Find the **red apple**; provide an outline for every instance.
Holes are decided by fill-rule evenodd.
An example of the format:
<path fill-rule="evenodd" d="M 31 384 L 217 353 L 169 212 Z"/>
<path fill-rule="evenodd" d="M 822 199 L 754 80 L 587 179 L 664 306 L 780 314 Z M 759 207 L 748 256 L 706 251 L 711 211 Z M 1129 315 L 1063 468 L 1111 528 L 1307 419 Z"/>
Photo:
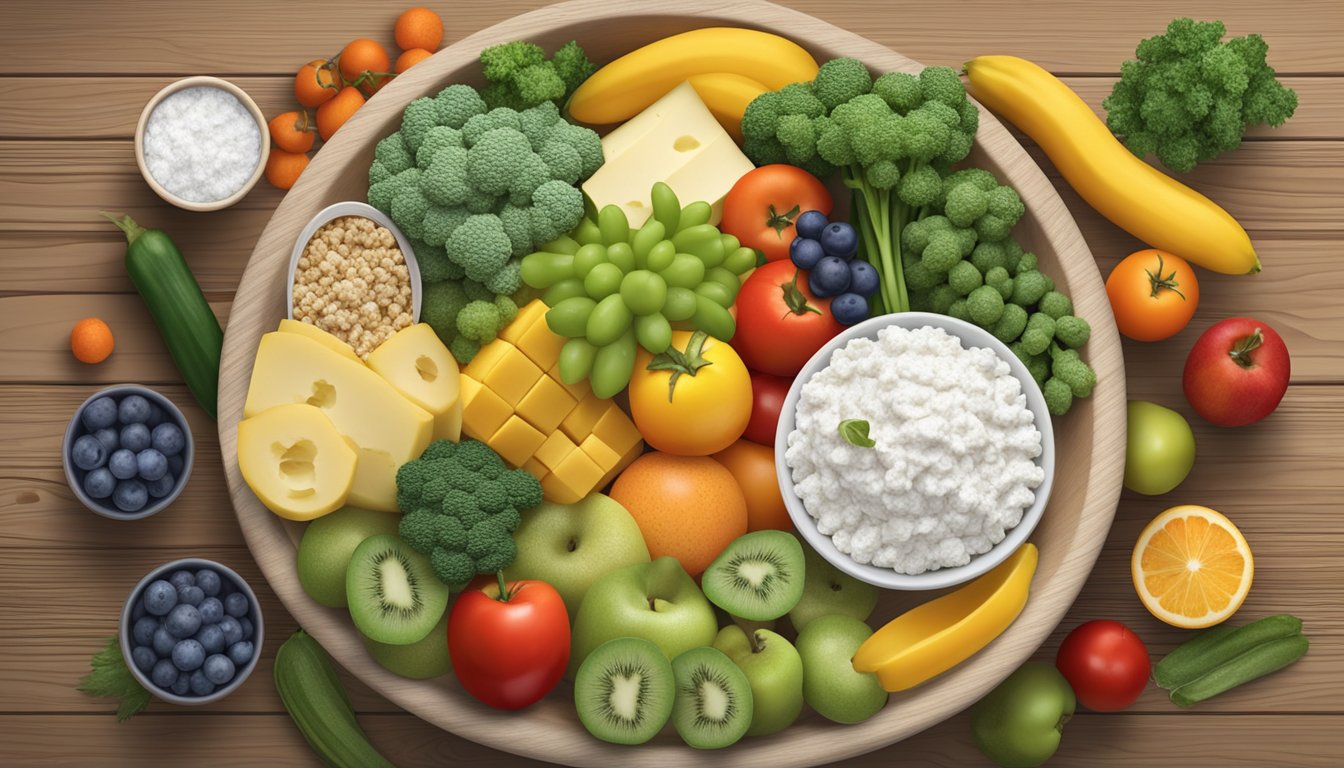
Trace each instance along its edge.
<path fill-rule="evenodd" d="M 1189 353 L 1183 373 L 1183 387 L 1186 398 L 1201 417 L 1219 426 L 1240 426 L 1257 422 L 1273 412 L 1286 392 L 1290 376 L 1290 360 L 1288 351 L 1281 337 L 1265 323 L 1247 317 L 1236 317 L 1221 321 L 1204 332 Z"/>

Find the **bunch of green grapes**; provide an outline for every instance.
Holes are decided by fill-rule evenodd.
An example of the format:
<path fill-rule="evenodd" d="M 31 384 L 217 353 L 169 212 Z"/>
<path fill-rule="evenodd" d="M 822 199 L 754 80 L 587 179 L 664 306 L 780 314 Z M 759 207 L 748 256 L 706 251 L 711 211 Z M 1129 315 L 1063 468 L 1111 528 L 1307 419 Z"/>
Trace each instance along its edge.
<path fill-rule="evenodd" d="M 622 208 L 610 204 L 597 213 L 596 220 L 587 215 L 569 236 L 558 239 L 522 259 L 521 274 L 525 284 L 544 291 L 547 324 L 553 332 L 568 338 L 560 354 L 560 377 L 570 385 L 587 378 L 598 397 L 609 398 L 628 386 L 638 345 L 655 355 L 670 347 L 673 326 L 703 331 L 725 342 L 735 333 L 735 322 L 728 310 L 736 299 L 742 275 L 757 266 L 757 253 L 708 223 L 713 209 L 707 202 L 695 202 L 683 208 L 672 189 L 660 181 L 651 189 L 652 216 L 639 230 L 632 230 Z"/>

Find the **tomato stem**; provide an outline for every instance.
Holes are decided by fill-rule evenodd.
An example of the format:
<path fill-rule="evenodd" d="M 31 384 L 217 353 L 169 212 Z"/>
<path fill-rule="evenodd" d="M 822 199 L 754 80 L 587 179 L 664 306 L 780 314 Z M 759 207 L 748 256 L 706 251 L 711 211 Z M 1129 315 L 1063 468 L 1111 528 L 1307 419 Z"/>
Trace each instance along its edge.
<path fill-rule="evenodd" d="M 820 310 L 810 305 L 805 294 L 798 288 L 797 283 L 802 270 L 797 268 L 792 279 L 789 283 L 781 283 L 779 286 L 782 292 L 784 302 L 790 313 L 800 315 L 810 312 L 822 314 Z"/>
<path fill-rule="evenodd" d="M 1250 353 L 1261 346 L 1263 342 L 1262 329 L 1257 327 L 1251 335 L 1239 339 L 1229 353 L 1232 359 L 1243 369 L 1250 369 L 1256 367 Z"/>
<path fill-rule="evenodd" d="M 1157 298 L 1162 289 L 1171 290 L 1183 299 L 1187 298 L 1179 289 L 1179 284 L 1176 279 L 1177 271 L 1174 267 L 1169 275 L 1163 275 L 1163 261 L 1161 253 L 1158 253 L 1157 274 L 1145 268 L 1145 272 L 1149 279 L 1151 289 L 1150 298 Z"/>
<path fill-rule="evenodd" d="M 496 571 L 499 594 L 496 599 L 501 602 L 509 602 L 512 595 L 508 591 L 502 570 Z"/>
<path fill-rule="evenodd" d="M 773 203 L 768 206 L 768 214 L 766 224 L 774 230 L 778 236 L 780 235 L 794 223 L 794 219 L 800 214 L 800 206 L 796 205 L 791 209 L 783 214 L 778 213 Z"/>
<path fill-rule="evenodd" d="M 665 351 L 653 357 L 645 369 L 650 371 L 665 370 L 672 372 L 669 382 L 669 402 L 672 402 L 677 382 L 684 373 L 694 377 L 699 369 L 714 363 L 704 358 L 702 353 L 708 334 L 703 331 L 696 331 L 690 338 L 684 351 L 671 346 Z"/>

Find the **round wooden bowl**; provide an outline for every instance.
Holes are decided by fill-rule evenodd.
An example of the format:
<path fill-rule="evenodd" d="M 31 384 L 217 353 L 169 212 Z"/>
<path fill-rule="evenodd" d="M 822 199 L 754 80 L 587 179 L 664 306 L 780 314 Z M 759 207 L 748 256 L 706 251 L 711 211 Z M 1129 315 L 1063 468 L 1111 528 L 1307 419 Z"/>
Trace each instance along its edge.
<path fill-rule="evenodd" d="M 699 27 L 725 25 L 755 27 L 789 37 L 809 47 L 819 61 L 841 55 L 859 58 L 876 71 L 919 71 L 921 65 L 866 39 L 806 15 L 759 0 L 723 4 L 709 0 L 682 0 L 674 8 L 663 3 L 575 0 L 528 13 L 469 36 L 420 63 L 382 90 L 335 135 L 285 198 L 261 236 L 237 291 L 225 339 L 219 389 L 219 432 L 229 490 L 250 550 L 282 603 L 339 663 L 389 700 L 441 728 L 503 751 L 560 763 L 668 767 L 712 764 L 780 768 L 830 762 L 874 750 L 937 724 L 980 698 L 1031 655 L 1058 623 L 1088 577 L 1109 530 L 1120 490 L 1125 444 L 1125 379 L 1119 339 L 1100 276 L 1087 245 L 1051 184 L 1014 138 L 990 115 L 984 112 L 971 162 L 995 172 L 1019 191 L 1028 213 L 1014 234 L 1074 300 L 1077 313 L 1091 323 L 1094 333 L 1085 353 L 1100 379 L 1092 398 L 1078 402 L 1067 416 L 1056 421 L 1058 458 L 1056 486 L 1034 539 L 1042 554 L 1027 607 L 1008 631 L 967 662 L 917 689 L 894 695 L 878 716 L 855 726 L 836 725 L 809 711 L 782 734 L 744 741 L 722 752 L 707 753 L 686 748 L 669 727 L 650 744 L 635 748 L 608 745 L 589 736 L 573 710 L 571 685 L 563 683 L 540 703 L 518 713 L 493 710 L 468 696 L 450 675 L 433 681 L 408 681 L 382 669 L 367 654 L 346 612 L 319 606 L 302 591 L 294 566 L 301 527 L 269 513 L 242 482 L 236 458 L 237 429 L 259 339 L 285 316 L 285 275 L 290 251 L 306 222 L 323 207 L 339 201 L 364 199 L 375 142 L 399 128 L 403 108 L 411 101 L 458 81 L 480 86 L 477 56 L 484 46 L 524 38 L 551 49 L 576 38 L 596 62 L 606 62 L 655 39 Z M 876 626 L 934 595 L 887 591 L 870 621 Z"/>

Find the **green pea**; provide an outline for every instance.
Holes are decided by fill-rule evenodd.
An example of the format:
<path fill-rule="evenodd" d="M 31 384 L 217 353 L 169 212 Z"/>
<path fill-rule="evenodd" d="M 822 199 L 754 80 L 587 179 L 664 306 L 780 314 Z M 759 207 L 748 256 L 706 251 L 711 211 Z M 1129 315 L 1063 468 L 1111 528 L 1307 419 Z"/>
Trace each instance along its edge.
<path fill-rule="evenodd" d="M 706 225 L 712 217 L 713 209 L 709 203 L 702 201 L 696 201 L 681 209 L 679 225 L 674 229 L 678 232 L 702 225 Z"/>
<path fill-rule="evenodd" d="M 669 266 L 658 272 L 670 286 L 693 288 L 704 280 L 705 264 L 695 256 L 684 253 L 677 253 Z"/>
<path fill-rule="evenodd" d="M 559 357 L 559 371 L 561 380 L 567 384 L 576 384 L 588 377 L 592 369 L 597 349 L 583 338 L 571 338 L 563 345 Z"/>
<path fill-rule="evenodd" d="M 579 296 L 566 299 L 552 306 L 546 314 L 547 326 L 556 334 L 571 338 L 585 336 L 590 316 L 595 310 L 596 302 L 586 296 Z"/>
<path fill-rule="evenodd" d="M 542 245 L 539 250 L 556 253 L 572 255 L 577 252 L 580 245 L 577 241 L 567 235 L 563 235 L 552 242 Z"/>
<path fill-rule="evenodd" d="M 613 293 L 599 301 L 587 318 L 586 337 L 590 343 L 598 348 L 612 343 L 630 328 L 633 317 L 619 293 Z"/>
<path fill-rule="evenodd" d="M 610 204 L 600 210 L 598 216 L 598 227 L 602 236 L 602 242 L 609 246 L 615 243 L 623 243 L 628 242 L 630 235 L 629 222 L 624 212 L 618 205 Z"/>
<path fill-rule="evenodd" d="M 595 355 L 589 380 L 594 395 L 604 399 L 613 397 L 627 386 L 633 369 L 637 348 L 636 338 L 633 329 L 627 328 L 614 341 L 599 348 Z"/>
<path fill-rule="evenodd" d="M 576 229 L 572 234 L 574 240 L 581 245 L 598 244 L 602 243 L 602 235 L 597 223 L 586 217 L 581 221 Z"/>
<path fill-rule="evenodd" d="M 537 252 L 527 255 L 522 259 L 520 271 L 522 279 L 526 284 L 534 288 L 545 289 L 558 282 L 574 276 L 573 255 L 547 252 Z"/>
<path fill-rule="evenodd" d="M 554 307 L 566 299 L 578 297 L 585 297 L 587 293 L 582 280 L 572 277 L 567 279 L 557 282 L 547 289 L 543 295 L 543 300 L 549 307 Z"/>
<path fill-rule="evenodd" d="M 623 274 L 619 267 L 610 263 L 604 263 L 594 266 L 584 279 L 584 288 L 588 295 L 595 300 L 600 300 L 618 292 L 621 288 Z"/>
<path fill-rule="evenodd" d="M 730 234 L 725 233 L 721 235 L 723 247 L 725 253 L 731 253 L 741 246 L 739 239 L 735 236 Z"/>
<path fill-rule="evenodd" d="M 721 266 L 737 275 L 741 275 L 757 267 L 757 253 L 754 249 L 746 247 L 740 247 L 727 253 Z"/>
<path fill-rule="evenodd" d="M 726 308 L 720 304 L 703 295 L 697 295 L 695 312 L 692 318 L 694 326 L 723 341 L 730 341 L 735 332 L 735 321 Z"/>
<path fill-rule="evenodd" d="M 637 340 L 642 347 L 654 355 L 664 352 L 670 346 L 672 338 L 672 328 L 666 317 L 660 313 L 654 313 L 636 318 L 635 325 L 635 332 Z"/>
<path fill-rule="evenodd" d="M 666 227 L 658 219 L 650 218 L 634 235 L 631 240 L 631 245 L 636 258 L 646 258 L 653 247 L 665 239 Z"/>
<path fill-rule="evenodd" d="M 586 277 L 589 271 L 597 265 L 608 261 L 606 254 L 606 247 L 600 243 L 590 243 L 581 247 L 573 257 L 573 268 L 575 276 L 581 279 Z"/>
<path fill-rule="evenodd" d="M 665 270 L 672 264 L 676 254 L 676 247 L 668 240 L 663 240 L 654 246 L 649 252 L 644 264 L 641 268 L 659 272 Z"/>
<path fill-rule="evenodd" d="M 606 256 L 609 262 L 619 268 L 622 273 L 627 273 L 635 269 L 635 257 L 630 243 L 616 243 L 608 247 Z"/>
<path fill-rule="evenodd" d="M 665 303 L 668 288 L 662 277 L 653 272 L 645 270 L 636 270 L 624 276 L 619 288 L 622 297 L 627 307 L 636 315 L 644 316 L 659 312 Z"/>
<path fill-rule="evenodd" d="M 678 322 L 690 319 L 695 313 L 697 306 L 696 294 L 692 290 L 682 287 L 669 287 L 662 311 L 663 315 L 671 322 Z"/>
<path fill-rule="evenodd" d="M 680 203 L 675 193 L 666 183 L 660 181 L 654 184 L 651 191 L 651 198 L 653 217 L 665 226 L 666 232 L 676 232 L 682 215 Z"/>
<path fill-rule="evenodd" d="M 717 282 L 704 282 L 695 288 L 693 292 L 698 295 L 709 299 L 715 303 L 726 309 L 731 306 L 735 297 L 735 293 L 728 288 Z"/>

